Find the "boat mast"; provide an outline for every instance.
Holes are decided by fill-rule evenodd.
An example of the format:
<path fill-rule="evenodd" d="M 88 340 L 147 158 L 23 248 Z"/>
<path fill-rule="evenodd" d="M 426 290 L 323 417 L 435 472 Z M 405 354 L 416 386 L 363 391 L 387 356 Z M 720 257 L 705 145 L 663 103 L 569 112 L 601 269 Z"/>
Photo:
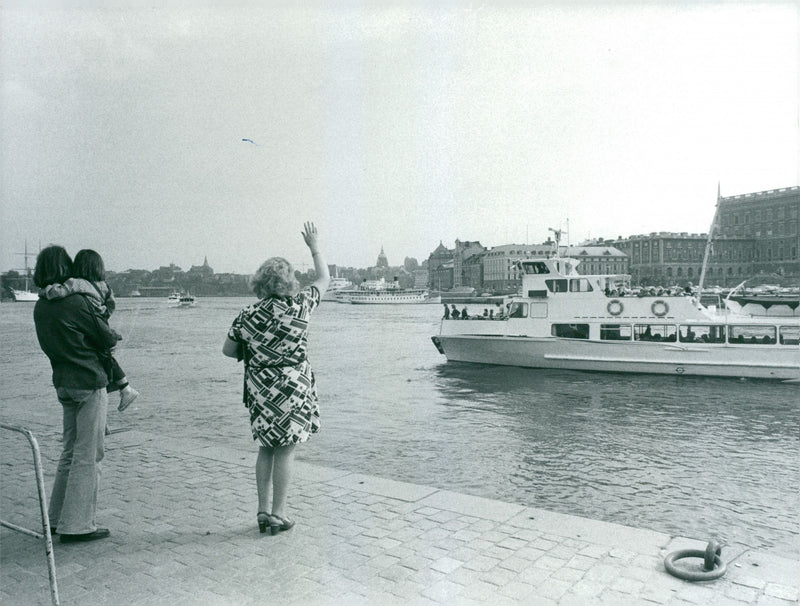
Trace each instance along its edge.
<path fill-rule="evenodd" d="M 715 211 L 709 231 L 702 265 L 700 279 L 698 287 L 698 298 L 702 293 L 708 262 L 712 246 L 712 242 L 717 224 L 721 196 L 720 193 L 720 184 L 718 181 L 718 190 Z"/>

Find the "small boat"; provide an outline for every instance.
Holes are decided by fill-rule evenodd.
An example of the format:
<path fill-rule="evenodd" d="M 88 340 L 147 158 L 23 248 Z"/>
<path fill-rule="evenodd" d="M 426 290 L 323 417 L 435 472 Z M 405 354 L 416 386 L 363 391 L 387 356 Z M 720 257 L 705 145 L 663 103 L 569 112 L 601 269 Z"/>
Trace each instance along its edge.
<path fill-rule="evenodd" d="M 169 307 L 195 307 L 196 303 L 196 298 L 192 295 L 188 293 L 184 293 L 177 291 L 173 291 L 169 296 L 167 300 Z"/>

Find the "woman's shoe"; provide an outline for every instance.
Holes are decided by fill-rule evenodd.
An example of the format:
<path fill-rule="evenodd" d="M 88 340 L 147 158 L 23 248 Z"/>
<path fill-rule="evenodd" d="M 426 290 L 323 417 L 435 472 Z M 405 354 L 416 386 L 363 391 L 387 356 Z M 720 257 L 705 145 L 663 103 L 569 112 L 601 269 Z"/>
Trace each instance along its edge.
<path fill-rule="evenodd" d="M 270 521 L 269 514 L 265 512 L 261 511 L 257 515 L 258 525 L 260 533 L 266 533 L 267 527 L 270 526 Z"/>
<path fill-rule="evenodd" d="M 274 514 L 270 514 L 269 519 L 270 529 L 273 536 L 278 534 L 279 532 L 284 531 L 290 530 L 295 524 L 295 522 L 281 517 Z"/>

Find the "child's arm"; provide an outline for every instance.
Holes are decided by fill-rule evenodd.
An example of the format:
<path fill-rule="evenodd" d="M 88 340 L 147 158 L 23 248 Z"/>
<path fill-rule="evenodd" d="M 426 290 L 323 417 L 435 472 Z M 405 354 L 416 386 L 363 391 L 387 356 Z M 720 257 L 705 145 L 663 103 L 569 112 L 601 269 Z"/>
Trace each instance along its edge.
<path fill-rule="evenodd" d="M 42 289 L 42 294 L 49 300 L 58 299 L 66 297 L 77 292 L 75 280 L 73 278 L 69 278 L 62 284 L 51 284 Z"/>

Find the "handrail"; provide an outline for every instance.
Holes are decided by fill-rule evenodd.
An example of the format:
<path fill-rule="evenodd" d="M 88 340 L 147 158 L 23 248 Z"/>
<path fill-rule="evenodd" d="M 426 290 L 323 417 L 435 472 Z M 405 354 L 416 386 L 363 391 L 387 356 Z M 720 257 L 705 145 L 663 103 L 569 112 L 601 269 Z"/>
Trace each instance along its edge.
<path fill-rule="evenodd" d="M 42 533 L 22 527 L 7 521 L 0 520 L 0 525 L 21 533 L 40 539 L 45 539 L 45 548 L 48 565 L 51 599 L 54 606 L 59 606 L 59 600 L 52 537 L 48 512 L 46 494 L 39 447 L 36 439 L 27 428 L 0 423 L 0 428 L 21 433 L 26 436 L 33 452 L 34 463 L 42 523 Z"/>

